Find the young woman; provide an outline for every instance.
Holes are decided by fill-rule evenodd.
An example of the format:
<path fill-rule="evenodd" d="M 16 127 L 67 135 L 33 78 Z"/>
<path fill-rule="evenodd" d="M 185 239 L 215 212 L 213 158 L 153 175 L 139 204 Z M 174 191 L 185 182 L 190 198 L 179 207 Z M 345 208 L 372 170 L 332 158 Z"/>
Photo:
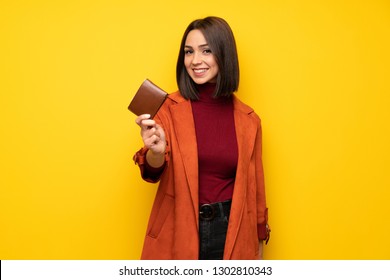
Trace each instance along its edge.
<path fill-rule="evenodd" d="M 262 136 L 260 119 L 252 109 L 240 101 L 233 93 L 238 89 L 239 79 L 239 67 L 235 40 L 232 32 L 226 21 L 216 16 L 192 21 L 186 29 L 181 42 L 176 72 L 179 91 L 169 95 L 153 121 L 148 114 L 137 117 L 136 122 L 140 127 L 144 146 L 134 157 L 135 162 L 139 165 L 143 179 L 150 182 L 160 182 L 150 217 L 141 258 L 146 259 L 262 259 L 263 240 L 267 240 L 269 235 L 262 163 Z"/>

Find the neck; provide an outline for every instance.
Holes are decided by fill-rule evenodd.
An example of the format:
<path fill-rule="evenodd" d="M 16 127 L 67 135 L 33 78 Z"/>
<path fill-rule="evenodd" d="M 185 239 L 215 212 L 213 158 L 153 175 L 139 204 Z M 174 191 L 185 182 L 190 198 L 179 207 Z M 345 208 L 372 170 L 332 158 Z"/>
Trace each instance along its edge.
<path fill-rule="evenodd" d="M 199 93 L 199 101 L 202 102 L 213 103 L 217 103 L 221 100 L 219 98 L 215 98 L 214 95 L 216 87 L 216 84 L 214 83 L 205 83 L 203 84 L 199 84 L 196 86 Z"/>
<path fill-rule="evenodd" d="M 201 84 L 197 84 L 196 87 L 197 88 L 199 93 L 205 93 L 209 95 L 213 95 L 215 91 L 216 87 L 216 83 L 212 83 L 206 82 L 208 83 Z"/>

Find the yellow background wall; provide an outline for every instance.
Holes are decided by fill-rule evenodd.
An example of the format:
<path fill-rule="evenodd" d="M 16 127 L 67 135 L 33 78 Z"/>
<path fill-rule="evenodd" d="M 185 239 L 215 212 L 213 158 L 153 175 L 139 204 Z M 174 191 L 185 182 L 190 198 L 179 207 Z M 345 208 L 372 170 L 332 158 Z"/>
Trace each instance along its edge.
<path fill-rule="evenodd" d="M 390 174 L 390 95 L 390 4 L 388 0 L 350 1 L 254 1 L 250 0 L 193 2 L 172 0 L 162 1 L 21 1 L 2 0 L 0 6 L 0 128 L 1 138 L 0 159 L 0 259 L 135 259 L 139 257 L 148 216 L 156 188 L 141 181 L 137 167 L 131 162 L 132 155 L 142 145 L 134 117 L 126 108 L 133 94 L 145 77 L 149 78 L 169 92 L 176 90 L 175 67 L 181 37 L 189 21 L 212 14 L 224 17 L 230 24 L 236 36 L 241 64 L 241 83 L 238 96 L 254 107 L 263 120 L 264 140 L 264 161 L 272 234 L 270 243 L 265 248 L 265 259 L 390 259 Z"/>

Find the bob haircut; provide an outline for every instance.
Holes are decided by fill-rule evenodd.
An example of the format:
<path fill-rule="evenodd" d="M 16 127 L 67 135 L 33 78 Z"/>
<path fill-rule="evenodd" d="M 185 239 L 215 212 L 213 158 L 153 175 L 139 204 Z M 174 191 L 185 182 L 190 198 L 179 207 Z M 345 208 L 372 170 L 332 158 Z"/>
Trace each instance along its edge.
<path fill-rule="evenodd" d="M 229 25 L 224 19 L 217 17 L 207 17 L 203 19 L 198 19 L 191 22 L 185 31 L 181 43 L 176 69 L 176 78 L 179 90 L 182 96 L 186 99 L 195 100 L 199 100 L 199 94 L 195 83 L 189 75 L 184 64 L 185 50 L 185 45 L 186 39 L 190 31 L 195 30 L 200 30 L 205 38 L 211 51 L 214 56 L 219 69 L 217 77 L 216 88 L 214 94 L 215 98 L 222 96 L 230 96 L 238 89 L 239 81 L 239 65 L 236 45 L 233 33 Z"/>

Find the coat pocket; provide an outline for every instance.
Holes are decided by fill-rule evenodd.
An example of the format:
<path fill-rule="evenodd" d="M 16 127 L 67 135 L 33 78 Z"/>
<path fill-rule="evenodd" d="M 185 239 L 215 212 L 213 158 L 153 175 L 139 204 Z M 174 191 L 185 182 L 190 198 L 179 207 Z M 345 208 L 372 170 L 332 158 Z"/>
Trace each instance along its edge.
<path fill-rule="evenodd" d="M 172 211 L 174 204 L 174 199 L 171 195 L 165 194 L 159 206 L 155 209 L 156 213 L 155 218 L 150 228 L 148 235 L 153 238 L 157 238 L 168 216 Z"/>

